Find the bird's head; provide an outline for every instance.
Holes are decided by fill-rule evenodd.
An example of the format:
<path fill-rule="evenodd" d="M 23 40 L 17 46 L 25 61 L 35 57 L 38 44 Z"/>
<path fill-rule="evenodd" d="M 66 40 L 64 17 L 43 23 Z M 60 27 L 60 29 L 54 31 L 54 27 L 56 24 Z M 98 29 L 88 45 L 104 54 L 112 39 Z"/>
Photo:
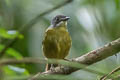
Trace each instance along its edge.
<path fill-rule="evenodd" d="M 65 25 L 66 27 L 67 23 L 67 21 L 71 18 L 63 15 L 58 15 L 54 17 L 51 23 L 53 26 L 54 27 L 58 27 L 62 25 Z"/>

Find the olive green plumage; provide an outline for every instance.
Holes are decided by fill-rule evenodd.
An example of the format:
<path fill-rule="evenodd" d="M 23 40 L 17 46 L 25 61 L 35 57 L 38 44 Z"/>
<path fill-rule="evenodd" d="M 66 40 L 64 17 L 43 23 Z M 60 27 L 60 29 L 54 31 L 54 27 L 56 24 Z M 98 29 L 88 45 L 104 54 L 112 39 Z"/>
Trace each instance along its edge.
<path fill-rule="evenodd" d="M 44 39 L 42 43 L 43 45 L 43 51 L 44 55 L 46 58 L 59 59 L 63 59 L 68 55 L 71 45 L 71 38 L 67 29 L 67 23 L 66 25 L 67 21 L 65 21 L 67 20 L 58 22 L 58 24 L 51 23 L 53 24 L 55 25 L 53 25 L 46 30 Z"/>

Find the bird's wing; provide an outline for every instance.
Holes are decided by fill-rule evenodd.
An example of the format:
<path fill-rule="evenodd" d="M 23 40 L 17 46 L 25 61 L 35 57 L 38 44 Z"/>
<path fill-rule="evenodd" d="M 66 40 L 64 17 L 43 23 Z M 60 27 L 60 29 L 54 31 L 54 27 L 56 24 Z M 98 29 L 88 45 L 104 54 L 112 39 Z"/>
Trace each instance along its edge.
<path fill-rule="evenodd" d="M 56 55 L 59 51 L 60 47 L 58 42 L 57 42 L 55 33 L 54 29 L 50 29 L 45 32 L 45 36 L 43 42 L 42 41 L 44 55 L 48 58 L 55 58 L 58 56 Z"/>
<path fill-rule="evenodd" d="M 65 58 L 68 54 L 71 46 L 72 41 L 71 43 L 71 38 L 68 32 L 63 32 L 63 36 L 62 36 L 60 41 L 59 42 L 61 50 L 61 56 L 60 54 L 61 58 Z M 63 57 L 63 55 L 64 55 L 64 56 Z"/>

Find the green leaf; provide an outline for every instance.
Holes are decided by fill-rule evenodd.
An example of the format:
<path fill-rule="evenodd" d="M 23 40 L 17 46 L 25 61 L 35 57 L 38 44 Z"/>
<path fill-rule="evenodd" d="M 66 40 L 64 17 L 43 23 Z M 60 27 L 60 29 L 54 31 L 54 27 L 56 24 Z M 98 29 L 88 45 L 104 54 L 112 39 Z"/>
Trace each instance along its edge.
<path fill-rule="evenodd" d="M 9 75 L 16 75 L 16 73 L 12 70 L 7 67 L 9 66 L 5 66 L 1 69 L 4 71 L 4 74 Z"/>
<path fill-rule="evenodd" d="M 17 51 L 12 48 L 9 48 L 6 52 L 6 54 L 11 56 L 17 59 L 22 59 L 22 55 Z"/>
<path fill-rule="evenodd" d="M 13 30 L 8 30 L 8 31 L 5 29 L 4 28 L 0 28 L 0 36 L 7 39 L 12 39 L 16 37 L 20 38 L 21 39 L 25 38 L 24 37 L 24 36 L 17 31 Z"/>
<path fill-rule="evenodd" d="M 29 75 L 29 72 L 24 68 L 22 68 L 14 66 L 8 65 L 9 66 L 4 66 L 3 69 L 5 75 L 9 76 L 22 75 L 20 76 L 25 75 L 23 76 L 28 75 Z"/>
<path fill-rule="evenodd" d="M 22 59 L 23 57 L 22 56 L 19 52 L 12 48 L 8 48 L 8 49 L 5 54 L 5 55 L 13 57 L 16 59 Z M 0 51 L 2 51 L 5 46 L 1 44 L 0 45 Z"/>

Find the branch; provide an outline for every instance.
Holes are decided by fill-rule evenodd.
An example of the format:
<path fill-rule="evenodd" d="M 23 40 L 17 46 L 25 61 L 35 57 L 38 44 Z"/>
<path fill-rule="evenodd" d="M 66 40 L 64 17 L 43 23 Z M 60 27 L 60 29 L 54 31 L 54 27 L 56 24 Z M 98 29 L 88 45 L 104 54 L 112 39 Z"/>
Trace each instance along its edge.
<path fill-rule="evenodd" d="M 119 67 L 113 70 L 111 70 L 113 71 L 109 73 L 101 78 L 101 80 L 105 80 L 111 75 L 120 70 L 120 65 Z"/>
<path fill-rule="evenodd" d="M 67 0 L 62 3 L 44 12 L 37 16 L 33 19 L 27 24 L 22 26 L 23 27 L 19 29 L 19 32 L 23 34 L 24 32 L 31 28 L 34 24 L 38 22 L 41 17 L 56 10 L 57 9 L 62 7 L 68 4 L 69 3 L 70 3 L 74 0 Z M 8 43 L 5 47 L 0 53 L 0 57 L 2 57 L 7 49 L 13 45 L 18 39 L 18 37 L 15 38 Z"/>
<path fill-rule="evenodd" d="M 12 65 L 17 64 L 21 64 L 25 63 L 29 64 L 33 64 L 38 63 L 36 64 L 45 63 L 48 61 L 46 59 L 32 58 L 24 58 L 22 59 L 18 59 L 20 60 L 14 59 L 0 59 L 0 66 L 3 65 L 9 65 L 14 64 Z"/>
<path fill-rule="evenodd" d="M 72 59 L 72 63 L 71 61 L 67 61 L 63 64 L 62 62 L 58 62 L 61 60 L 56 61 L 58 60 L 49 60 L 41 59 L 37 58 L 39 59 L 34 58 L 36 59 L 32 58 L 24 58 L 20 60 L 11 59 L 5 60 L 0 60 L 0 65 L 14 64 L 25 63 L 47 63 L 45 62 L 52 63 L 56 63 L 66 65 L 64 66 L 56 67 L 54 71 L 52 70 L 51 72 L 51 70 L 41 73 L 39 73 L 31 78 L 32 80 L 38 78 L 42 73 L 42 75 L 47 74 L 69 74 L 76 71 L 80 69 L 81 69 L 85 68 L 83 69 L 90 72 L 96 73 L 96 72 L 86 68 L 85 67 L 92 64 L 102 60 L 110 56 L 117 54 L 120 50 L 120 38 L 116 40 L 111 42 L 100 48 L 87 53 L 84 55 L 80 57 Z M 80 66 L 79 64 L 76 68 L 76 64 L 73 64 L 75 63 L 80 64 Z M 105 74 L 99 72 L 98 74 L 103 75 Z M 85 66 L 82 65 L 82 68 L 81 65 L 82 64 L 85 64 L 83 65 Z M 117 71 L 119 69 L 118 67 Z"/>
<path fill-rule="evenodd" d="M 90 65 L 97 62 L 102 60 L 110 56 L 117 54 L 120 50 L 120 38 L 116 40 L 111 42 L 100 48 L 87 53 L 87 54 L 84 55 L 80 57 L 73 59 L 72 61 L 76 62 L 81 64 Z M 31 80 L 33 80 L 40 76 L 42 74 L 71 74 L 71 73 L 76 71 L 80 69 L 81 68 L 74 68 L 66 66 L 61 67 L 63 68 L 57 67 L 56 67 L 54 71 L 50 70 L 42 73 L 39 73 L 32 77 Z"/>
<path fill-rule="evenodd" d="M 104 75 L 106 74 L 96 71 L 95 71 L 91 69 L 89 69 L 85 68 L 85 66 L 86 68 L 86 65 L 74 62 L 68 61 L 69 60 L 65 61 L 67 60 L 52 59 L 45 59 L 35 58 L 25 57 L 27 58 L 18 59 L 20 60 L 16 59 L 9 59 L 11 58 L 7 59 L 0 59 L 0 66 L 9 65 L 23 64 L 39 64 L 44 63 L 57 64 L 64 65 L 63 68 L 65 66 L 67 66 L 75 68 L 82 68 L 83 70 L 83 67 L 85 71 L 94 73 L 100 75 Z M 62 68 L 62 66 L 60 67 L 61 68 Z M 72 64 L 74 65 L 71 65 Z"/>

